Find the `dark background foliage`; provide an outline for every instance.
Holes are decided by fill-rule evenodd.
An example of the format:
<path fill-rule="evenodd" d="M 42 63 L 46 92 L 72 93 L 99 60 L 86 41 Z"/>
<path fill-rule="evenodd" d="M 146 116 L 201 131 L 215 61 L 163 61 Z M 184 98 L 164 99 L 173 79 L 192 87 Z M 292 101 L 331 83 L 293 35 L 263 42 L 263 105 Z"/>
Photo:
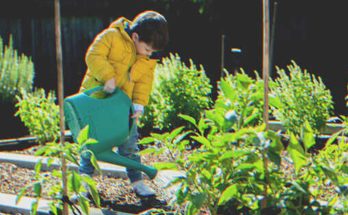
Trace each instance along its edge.
<path fill-rule="evenodd" d="M 70 95 L 77 91 L 85 70 L 84 56 L 86 51 L 96 34 L 106 27 L 117 17 L 122 16 L 131 19 L 138 13 L 147 9 L 157 10 L 166 16 L 169 22 L 170 32 L 170 42 L 167 48 L 161 54 L 166 57 L 169 52 L 177 52 L 185 62 L 191 57 L 195 63 L 203 65 L 215 89 L 212 97 L 216 96 L 216 81 L 220 79 L 221 45 L 221 35 L 225 33 L 225 66 L 228 71 L 232 71 L 237 66 L 243 67 L 247 73 L 252 75 L 254 70 L 261 72 L 262 64 L 262 1 L 256 0 L 249 1 L 235 0 L 207 0 L 203 1 L 189 0 L 61 0 L 63 56 L 65 95 Z M 335 0 L 331 1 L 320 1 L 278 0 L 278 6 L 275 29 L 273 63 L 281 67 L 285 67 L 290 64 L 290 60 L 295 60 L 297 64 L 311 72 L 322 77 L 324 82 L 332 92 L 336 114 L 346 114 L 346 110 L 344 98 L 347 93 L 348 69 L 347 51 L 348 47 L 348 33 L 345 29 L 347 25 L 348 16 L 343 5 L 344 1 Z M 0 0 L 0 34 L 7 44 L 9 34 L 13 35 L 14 47 L 27 55 L 31 56 L 35 64 L 36 76 L 34 80 L 34 86 L 57 90 L 53 10 L 53 0 Z M 230 53 L 230 48 L 240 48 L 242 53 L 238 55 Z M 274 0 L 269 0 L 272 8 Z"/>

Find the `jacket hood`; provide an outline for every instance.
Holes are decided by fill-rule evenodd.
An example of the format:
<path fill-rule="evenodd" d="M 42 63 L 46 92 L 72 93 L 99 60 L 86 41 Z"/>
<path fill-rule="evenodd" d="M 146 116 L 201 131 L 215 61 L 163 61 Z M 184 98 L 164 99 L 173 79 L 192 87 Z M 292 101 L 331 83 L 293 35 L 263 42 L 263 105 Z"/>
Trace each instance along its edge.
<path fill-rule="evenodd" d="M 124 38 L 132 42 L 133 42 L 131 38 L 128 34 L 125 29 L 125 26 L 128 25 L 130 26 L 132 23 L 131 21 L 124 17 L 121 17 L 112 22 L 109 26 L 109 28 L 114 28 L 119 30 Z"/>
<path fill-rule="evenodd" d="M 124 17 L 121 17 L 112 22 L 109 26 L 109 28 L 118 28 L 124 30 L 126 24 L 127 24 L 131 25 L 132 23 L 131 21 Z"/>

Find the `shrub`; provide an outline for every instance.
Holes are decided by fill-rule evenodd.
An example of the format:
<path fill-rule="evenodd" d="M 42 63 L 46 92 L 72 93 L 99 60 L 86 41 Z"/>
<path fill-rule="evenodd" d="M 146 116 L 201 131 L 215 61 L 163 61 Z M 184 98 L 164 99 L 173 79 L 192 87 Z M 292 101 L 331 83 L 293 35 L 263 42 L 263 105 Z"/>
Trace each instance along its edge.
<path fill-rule="evenodd" d="M 303 70 L 292 60 L 292 64 L 288 65 L 289 75 L 284 70 L 277 67 L 277 72 L 279 76 L 275 81 L 275 84 L 271 85 L 270 84 L 271 94 L 279 99 L 278 105 L 274 109 L 275 117 L 282 122 L 285 128 L 298 135 L 301 131 L 300 129 L 304 122 L 308 121 L 310 125 L 314 130 L 315 133 L 319 133 L 320 129 L 324 126 L 333 108 L 333 103 L 331 94 L 322 81 L 320 77 L 316 77 L 305 70 Z"/>
<path fill-rule="evenodd" d="M 31 91 L 33 83 L 34 71 L 34 66 L 30 58 L 23 54 L 19 55 L 17 51 L 13 49 L 13 43 L 11 35 L 9 41 L 9 46 L 3 46 L 3 41 L 0 37 L 0 99 L 4 101 L 14 101 L 15 95 L 18 95 L 21 89 L 23 89 L 27 91 Z"/>
<path fill-rule="evenodd" d="M 177 116 L 181 113 L 189 115 L 197 119 L 200 117 L 200 112 L 204 109 L 209 108 L 211 101 L 210 95 L 212 86 L 202 66 L 198 69 L 190 59 L 190 67 L 186 66 L 180 59 L 179 55 L 170 54 L 170 57 L 162 59 L 162 64 L 157 65 L 155 73 L 155 78 L 154 87 L 151 95 L 149 104 L 145 109 L 145 113 L 141 120 L 141 126 L 147 131 L 155 129 L 167 130 L 184 124 L 184 121 Z"/>
<path fill-rule="evenodd" d="M 231 129 L 229 121 L 234 120 L 238 123 L 232 124 L 234 125 L 233 129 L 241 128 L 249 126 L 258 125 L 262 124 L 263 108 L 263 88 L 263 82 L 260 78 L 256 72 L 256 79 L 253 79 L 246 74 L 243 70 L 242 70 L 234 75 L 226 73 L 226 76 L 219 81 L 218 86 L 218 97 L 215 102 L 214 109 L 210 110 L 217 114 L 215 119 L 216 123 L 222 127 L 222 130 L 227 129 Z"/>
<path fill-rule="evenodd" d="M 22 95 L 17 97 L 18 102 L 15 106 L 19 109 L 18 110 L 15 115 L 20 117 L 21 120 L 28 129 L 30 134 L 34 136 L 37 136 L 40 143 L 44 143 L 48 141 L 54 141 L 58 138 L 60 129 L 59 126 L 59 106 L 55 104 L 56 97 L 54 91 L 49 92 L 46 98 L 46 94 L 44 89 L 38 89 L 32 92 L 28 92 L 22 91 Z"/>

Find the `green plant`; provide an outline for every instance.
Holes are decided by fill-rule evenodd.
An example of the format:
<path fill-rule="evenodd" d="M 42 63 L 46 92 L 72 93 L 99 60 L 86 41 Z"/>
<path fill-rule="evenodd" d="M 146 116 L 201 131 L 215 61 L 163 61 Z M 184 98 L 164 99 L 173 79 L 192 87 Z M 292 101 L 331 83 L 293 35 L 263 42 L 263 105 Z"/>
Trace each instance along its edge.
<path fill-rule="evenodd" d="M 249 76 L 242 70 L 234 75 L 226 73 L 225 77 L 221 79 L 218 85 L 218 97 L 215 103 L 214 107 L 211 111 L 218 113 L 222 113 L 217 115 L 215 120 L 217 124 L 225 130 L 232 129 L 239 129 L 245 127 L 252 126 L 256 126 L 262 124 L 263 108 L 263 101 L 264 91 L 263 93 L 264 85 L 263 81 L 256 72 L 256 78 L 254 79 Z M 234 120 L 238 123 L 233 123 L 235 127 L 230 127 L 224 118 L 229 118 L 229 121 Z M 270 104 L 273 105 L 274 99 L 270 96 Z"/>
<path fill-rule="evenodd" d="M 306 151 L 315 144 L 315 134 L 307 121 L 301 128 L 301 136 L 297 136 L 290 132 L 290 143 L 287 149 L 295 168 L 294 175 L 289 174 L 285 175 L 285 180 L 292 183 L 287 183 L 283 192 L 279 199 L 280 204 L 285 212 L 295 214 L 343 214 L 347 212 L 347 187 L 348 183 L 347 154 L 348 145 L 342 141 L 337 145 L 331 144 L 327 144 L 325 148 L 320 151 L 318 155 L 311 154 Z"/>
<path fill-rule="evenodd" d="M 306 71 L 301 69 L 293 60 L 291 65 L 288 65 L 289 75 L 284 70 L 277 67 L 277 72 L 279 76 L 275 81 L 275 83 L 270 86 L 272 96 L 276 97 L 279 101 L 276 106 L 273 106 L 275 117 L 281 121 L 286 129 L 296 134 L 300 134 L 301 125 L 303 125 L 305 121 L 308 121 L 310 125 L 314 130 L 315 133 L 319 133 L 321 128 L 323 128 L 333 109 L 333 103 L 331 94 L 322 81 L 320 77 L 317 78 Z"/>
<path fill-rule="evenodd" d="M 62 169 L 53 171 L 45 174 L 41 174 L 42 160 L 40 160 L 35 167 L 36 174 L 33 183 L 23 188 L 17 196 L 16 203 L 18 203 L 25 194 L 31 190 L 33 190 L 36 198 L 31 207 L 31 214 L 37 214 L 37 212 L 39 201 L 42 196 L 43 188 L 46 182 L 55 178 L 61 183 L 49 187 L 47 192 L 52 200 L 50 203 L 50 212 L 57 215 L 60 214 L 63 208 L 63 201 L 67 201 L 73 194 L 78 195 L 79 199 L 79 206 L 85 214 L 89 214 L 89 201 L 82 193 L 87 191 L 84 185 L 83 187 L 83 183 L 87 184 L 95 204 L 100 208 L 100 200 L 94 180 L 87 175 L 79 175 L 75 170 L 67 169 L 67 177 L 68 196 L 63 196 L 63 181 L 62 176 L 63 174 Z M 67 142 L 64 145 L 53 142 L 47 144 L 38 149 L 35 155 L 43 155 L 47 157 L 47 166 L 49 167 L 53 162 L 58 161 L 61 166 L 61 161 L 59 158 L 63 158 L 77 165 L 79 165 L 77 158 L 81 153 L 91 153 L 91 161 L 94 167 L 100 172 L 100 167 L 98 166 L 97 161 L 92 151 L 86 149 L 86 146 L 90 144 L 97 144 L 96 140 L 88 138 L 89 127 L 87 126 L 79 133 L 76 144 L 71 144 Z M 80 210 L 75 205 L 69 204 L 70 210 Z"/>
<path fill-rule="evenodd" d="M 283 147 L 278 136 L 272 131 L 264 132 L 264 127 L 248 128 L 244 128 L 234 132 L 222 132 L 215 124 L 214 115 L 211 114 L 201 118 L 197 123 L 194 118 L 184 115 L 180 116 L 191 123 L 195 128 L 194 130 L 184 131 L 182 126 L 172 131 L 161 134 L 152 133 L 150 137 L 145 138 L 141 140 L 141 144 L 157 143 L 158 147 L 149 147 L 141 152 L 144 153 L 166 153 L 171 161 L 154 164 L 157 169 L 179 169 L 185 172 L 185 177 L 179 178 L 172 182 L 174 184 L 179 183 L 179 188 L 176 194 L 176 203 L 180 205 L 186 204 L 185 214 L 197 214 L 203 208 L 208 208 L 212 215 L 217 214 L 219 208 L 226 206 L 230 212 L 240 213 L 244 210 L 260 210 L 260 201 L 264 198 L 271 198 L 272 192 L 267 193 L 267 197 L 263 196 L 264 190 L 266 189 L 274 191 L 274 187 L 280 187 L 281 180 L 277 180 L 277 170 L 281 159 L 279 155 Z M 200 142 L 201 146 L 187 153 L 186 152 L 189 141 L 186 137 L 187 136 L 194 141 Z M 273 162 L 265 170 L 264 159 L 268 159 Z"/>
<path fill-rule="evenodd" d="M 44 89 L 37 89 L 32 92 L 27 92 L 23 90 L 21 96 L 17 96 L 18 101 L 15 106 L 19 109 L 15 114 L 15 115 L 20 117 L 21 120 L 28 129 L 30 134 L 37 137 L 39 142 L 42 144 L 48 141 L 54 141 L 58 138 L 59 132 L 59 107 L 55 103 L 56 98 L 54 91 L 49 92 L 46 98 L 46 94 Z"/>
<path fill-rule="evenodd" d="M 4 46 L 2 38 L 0 38 L 0 99 L 4 101 L 10 101 L 12 102 L 15 97 L 15 95 L 19 95 L 21 89 L 27 91 L 31 91 L 33 83 L 34 71 L 34 66 L 30 58 L 23 54 L 19 55 L 17 51 L 13 49 L 13 43 L 12 36 L 9 37 L 9 46 Z"/>
<path fill-rule="evenodd" d="M 145 113 L 141 120 L 142 127 L 147 131 L 151 131 L 154 128 L 160 129 L 165 131 L 184 124 L 183 120 L 177 117 L 179 113 L 189 115 L 199 119 L 201 111 L 210 107 L 211 103 L 210 93 L 212 87 L 204 71 L 203 67 L 197 68 L 191 60 L 190 63 L 190 67 L 186 66 L 180 59 L 181 58 L 177 55 L 170 54 L 170 58 L 162 58 L 162 64 L 157 65 L 155 73 L 155 81 L 149 104 L 145 109 Z"/>

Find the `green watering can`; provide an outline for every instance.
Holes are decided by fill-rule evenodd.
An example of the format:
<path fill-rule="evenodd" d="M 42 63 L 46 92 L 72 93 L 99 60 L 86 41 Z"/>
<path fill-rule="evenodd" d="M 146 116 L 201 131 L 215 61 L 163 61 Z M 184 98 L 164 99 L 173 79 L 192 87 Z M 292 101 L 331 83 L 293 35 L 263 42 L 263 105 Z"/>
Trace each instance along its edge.
<path fill-rule="evenodd" d="M 131 100 L 129 98 L 122 90 L 117 89 L 106 97 L 101 99 L 90 97 L 93 93 L 104 90 L 102 86 L 99 86 L 83 92 L 75 94 L 64 99 L 64 110 L 66 122 L 72 134 L 74 141 L 76 141 L 79 133 L 86 125 L 89 125 L 89 137 L 98 140 L 97 144 L 90 145 L 86 146 L 92 151 L 98 160 L 123 166 L 128 168 L 135 169 L 142 171 L 148 175 L 152 179 L 156 176 L 157 172 L 155 168 L 145 165 L 120 155 L 112 150 L 114 148 L 123 144 L 130 134 L 131 127 L 136 122 L 129 116 L 134 112 Z"/>

